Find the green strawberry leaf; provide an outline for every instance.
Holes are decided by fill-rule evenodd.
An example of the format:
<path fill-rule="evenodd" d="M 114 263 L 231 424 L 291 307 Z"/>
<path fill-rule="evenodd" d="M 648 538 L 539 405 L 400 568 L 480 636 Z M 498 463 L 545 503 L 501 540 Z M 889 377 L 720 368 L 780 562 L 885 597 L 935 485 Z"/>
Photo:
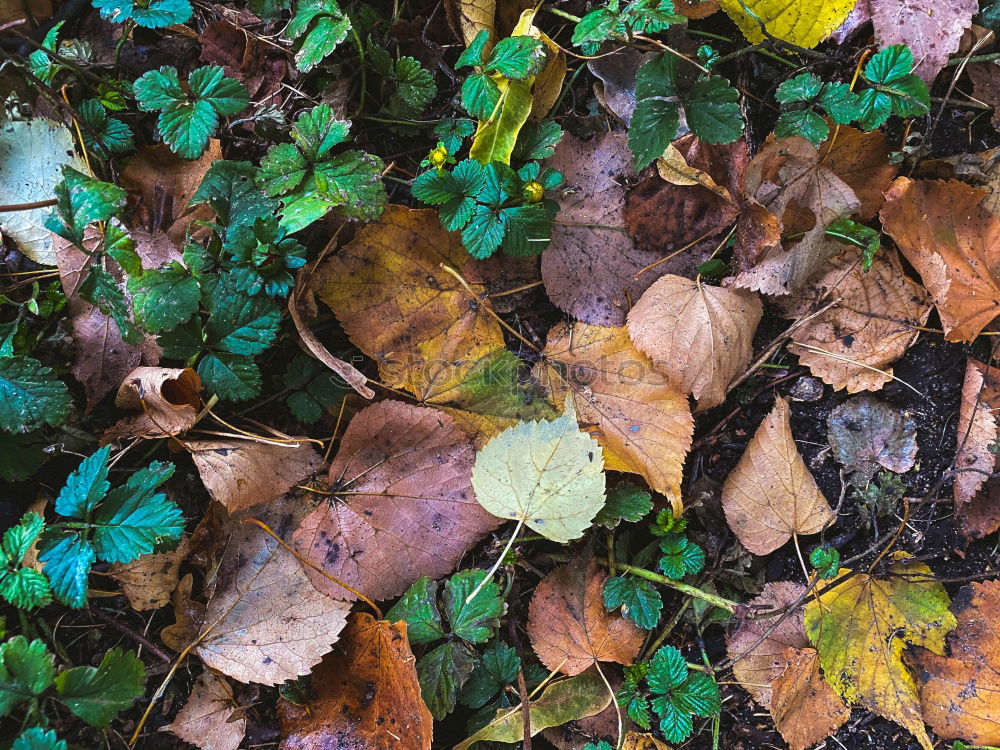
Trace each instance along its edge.
<path fill-rule="evenodd" d="M 504 608 L 498 585 L 491 579 L 484 584 L 470 601 L 465 601 L 480 585 L 486 576 L 486 571 L 475 569 L 462 571 L 453 575 L 445 585 L 443 595 L 443 607 L 453 634 L 472 644 L 484 643 L 491 638 L 498 627 Z"/>
<path fill-rule="evenodd" d="M 92 726 L 99 727 L 107 725 L 117 714 L 131 705 L 133 701 L 144 694 L 145 669 L 142 662 L 132 653 L 113 648 L 106 653 L 98 667 L 82 666 L 69 669 L 60 673 L 55 680 L 56 691 L 59 699 L 74 714 Z"/>
<path fill-rule="evenodd" d="M 606 609 L 613 611 L 620 608 L 623 615 L 639 627 L 648 630 L 653 629 L 658 623 L 663 604 L 660 594 L 649 581 L 631 576 L 616 576 L 608 579 L 603 586 L 603 602 Z"/>
<path fill-rule="evenodd" d="M 471 650 L 460 639 L 444 643 L 422 657 L 417 664 L 417 673 L 423 699 L 434 718 L 440 720 L 453 710 L 456 704 L 458 691 L 475 669 L 476 661 Z"/>
<path fill-rule="evenodd" d="M 803 73 L 781 83 L 775 91 L 775 99 L 782 104 L 790 104 L 798 102 L 811 102 L 819 96 L 824 86 L 823 81 L 817 76 L 811 73 Z"/>
<path fill-rule="evenodd" d="M 0 716 L 7 716 L 12 709 L 23 701 L 32 699 L 41 694 L 54 683 L 55 671 L 53 658 L 43 641 L 37 639 L 30 642 L 23 636 L 17 635 L 0 645 Z"/>
<path fill-rule="evenodd" d="M 463 83 L 461 90 L 461 103 L 471 117 L 481 120 L 489 120 L 500 102 L 501 93 L 497 83 L 493 78 L 484 73 L 472 73 Z"/>
<path fill-rule="evenodd" d="M 636 97 L 637 103 L 628 131 L 629 145 L 634 157 L 634 168 L 640 170 L 663 154 L 676 135 L 679 124 L 680 104 L 676 87 L 676 61 L 673 55 L 661 53 L 639 67 L 636 79 Z"/>
<path fill-rule="evenodd" d="M 299 354 L 288 364 L 284 378 L 285 387 L 293 391 L 287 398 L 287 402 L 295 418 L 309 425 L 319 420 L 325 409 L 341 401 L 349 389 L 328 369 L 309 356 Z"/>
<path fill-rule="evenodd" d="M 16 608 L 27 610 L 47 604 L 50 600 L 51 591 L 48 580 L 43 574 L 30 568 L 16 568 L 16 569 L 0 571 L 0 596 Z"/>
<path fill-rule="evenodd" d="M 81 520 L 87 518 L 99 502 L 103 500 L 110 488 L 108 478 L 108 463 L 111 445 L 106 445 L 83 460 L 77 468 L 68 477 L 55 502 L 55 511 L 62 516 Z"/>
<path fill-rule="evenodd" d="M 795 136 L 801 136 L 807 139 L 814 145 L 818 145 L 829 137 L 829 127 L 826 121 L 818 114 L 810 109 L 798 109 L 782 112 L 776 123 L 774 132 L 776 137 L 780 139 Z"/>
<path fill-rule="evenodd" d="M 87 580 L 92 565 L 96 558 L 94 550 L 90 543 L 75 533 L 60 538 L 56 536 L 47 539 L 43 534 L 38 561 L 44 563 L 44 572 L 50 582 L 54 594 L 59 601 L 72 608 L 81 608 L 86 604 Z"/>
<path fill-rule="evenodd" d="M 515 682 L 521 667 L 521 661 L 514 649 L 498 641 L 494 641 L 483 652 L 469 678 L 458 693 L 458 700 L 464 705 L 473 709 L 481 708 L 507 686 Z"/>
<path fill-rule="evenodd" d="M 27 432 L 48 424 L 54 426 L 61 424 L 69 415 L 72 399 L 66 386 L 55 377 L 53 370 L 35 359 L 24 356 L 0 357 L 0 428 L 10 432 Z"/>
<path fill-rule="evenodd" d="M 650 661 L 646 678 L 651 691 L 660 694 L 670 694 L 684 683 L 689 673 L 686 661 L 680 651 L 672 646 L 662 646 L 654 654 Z"/>
<path fill-rule="evenodd" d="M 100 311 L 114 320 L 123 340 L 131 344 L 139 344 L 142 340 L 142 332 L 138 329 L 130 318 L 123 290 L 114 277 L 107 271 L 95 263 L 91 263 L 86 277 L 79 288 L 80 297 L 98 307 Z"/>
<path fill-rule="evenodd" d="M 704 567 L 705 557 L 704 550 L 681 534 L 672 533 L 665 536 L 660 540 L 659 547 L 664 556 L 660 558 L 659 565 L 660 569 L 667 577 L 678 580 L 687 575 L 698 573 Z"/>
<path fill-rule="evenodd" d="M 339 44 L 343 42 L 351 28 L 351 21 L 335 0 L 299 0 L 296 6 L 296 11 L 288 25 L 285 32 L 288 38 L 301 41 L 295 56 L 296 65 L 300 71 L 307 72 L 311 70 L 336 49 Z"/>
<path fill-rule="evenodd" d="M 253 360 L 249 357 L 220 352 L 205 355 L 198 365 L 197 371 L 206 388 L 222 398 L 234 401 L 244 401 L 259 395 L 262 385 L 261 374 Z"/>
<path fill-rule="evenodd" d="M 67 750 L 66 742 L 58 739 L 56 733 L 52 730 L 44 730 L 40 728 L 31 728 L 21 733 L 11 746 L 11 750 Z"/>
<path fill-rule="evenodd" d="M 122 23 L 131 20 L 138 26 L 151 29 L 186 23 L 194 13 L 190 0 L 150 0 L 146 3 L 139 0 L 92 0 L 93 7 L 99 10 L 102 17 L 116 23 Z"/>
<path fill-rule="evenodd" d="M 456 62 L 455 67 L 456 70 L 469 66 L 481 66 L 484 60 L 484 56 L 485 50 L 490 38 L 490 32 L 486 29 L 481 29 L 477 34 L 469 45 L 461 54 Z"/>
<path fill-rule="evenodd" d="M 839 552 L 836 548 L 825 546 L 821 546 L 813 549 L 809 557 L 811 565 L 816 569 L 818 575 L 824 579 L 832 579 L 836 577 L 840 568 L 840 556 Z"/>
<path fill-rule="evenodd" d="M 729 84 L 728 80 L 720 76 L 713 76 L 697 80 L 684 100 L 684 109 L 688 125 L 698 138 L 704 142 L 712 144 L 731 143 L 739 138 L 743 131 L 743 123 L 739 103 L 739 92 Z"/>
<path fill-rule="evenodd" d="M 519 161 L 535 161 L 547 159 L 554 155 L 555 149 L 564 134 L 562 128 L 555 122 L 551 120 L 544 120 L 537 123 L 527 123 L 520 132 L 512 157 Z"/>
<path fill-rule="evenodd" d="M 488 73 L 497 73 L 509 79 L 516 80 L 522 80 L 537 75 L 546 64 L 546 46 L 540 39 L 528 36 L 512 36 L 500 40 L 494 48 L 490 57 L 483 70 Z"/>
<path fill-rule="evenodd" d="M 446 635 L 437 604 L 437 582 L 427 577 L 422 577 L 411 586 L 388 612 L 385 619 L 390 622 L 406 621 L 408 640 L 411 645 L 429 643 L 438 640 Z"/>
<path fill-rule="evenodd" d="M 148 331 L 154 333 L 171 330 L 191 319 L 198 309 L 201 296 L 200 286 L 197 279 L 180 263 L 174 261 L 167 265 L 145 271 L 139 276 L 128 281 L 128 288 L 132 296 L 134 312 L 137 321 Z"/>
<path fill-rule="evenodd" d="M 605 505 L 594 519 L 594 525 L 599 524 L 609 529 L 616 528 L 621 521 L 638 522 L 652 511 L 652 494 L 631 483 L 626 482 L 609 491 Z"/>
<path fill-rule="evenodd" d="M 209 318 L 205 326 L 206 339 L 209 345 L 220 351 L 238 355 L 255 356 L 270 347 L 278 333 L 281 320 L 281 310 L 275 302 L 265 297 L 250 297 L 240 292 L 231 274 L 224 274 L 206 281 L 203 287 L 202 301 L 209 312 Z"/>
<path fill-rule="evenodd" d="M 87 127 L 82 129 L 84 143 L 90 150 L 98 150 L 99 144 L 114 154 L 126 152 L 133 147 L 133 135 L 131 129 L 124 123 L 117 119 L 108 117 L 106 109 L 99 99 L 87 99 L 80 104 L 77 111 L 83 121 Z"/>
<path fill-rule="evenodd" d="M 44 223 L 47 229 L 80 247 L 83 247 L 84 232 L 88 225 L 94 222 L 106 221 L 119 212 L 124 206 L 127 194 L 124 190 L 114 185 L 88 176 L 68 166 L 64 166 L 62 170 L 63 180 L 56 185 L 55 190 L 57 203 L 56 212 Z"/>

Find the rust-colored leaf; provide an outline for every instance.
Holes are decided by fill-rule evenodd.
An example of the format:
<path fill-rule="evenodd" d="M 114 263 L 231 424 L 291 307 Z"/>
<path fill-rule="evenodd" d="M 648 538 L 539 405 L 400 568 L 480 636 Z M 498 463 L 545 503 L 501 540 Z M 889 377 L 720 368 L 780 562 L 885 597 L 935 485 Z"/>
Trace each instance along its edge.
<path fill-rule="evenodd" d="M 961 530 L 966 537 L 981 538 L 1000 528 L 1000 504 L 997 500 L 997 481 L 990 476 L 995 470 L 996 457 L 990 450 L 1000 433 L 995 410 L 1000 408 L 1000 370 L 969 357 L 967 364 L 959 409 L 956 438 L 958 451 L 955 460 L 955 466 L 959 471 L 955 476 L 953 492 L 957 519 Z"/>
<path fill-rule="evenodd" d="M 835 135 L 820 145 L 819 150 L 820 164 L 841 179 L 853 190 L 861 205 L 857 215 L 862 221 L 869 221 L 876 215 L 885 201 L 884 191 L 888 188 L 898 169 L 889 159 L 890 150 L 885 141 L 885 135 L 877 130 L 865 132 L 848 126 L 838 126 Z"/>
<path fill-rule="evenodd" d="M 198 393 L 201 388 L 200 376 L 191 368 L 177 368 L 139 367 L 127 375 L 119 388 L 115 401 L 118 408 L 139 413 L 121 420 L 107 430 L 102 437 L 105 442 L 131 437 L 157 438 L 177 435 L 186 431 L 194 425 L 201 403 Z"/>
<path fill-rule="evenodd" d="M 782 658 L 789 663 L 785 670 L 772 681 L 771 715 L 779 732 L 792 750 L 806 750 L 833 733 L 849 719 L 851 711 L 821 675 L 818 652 L 812 648 L 800 649 L 789 649 Z"/>

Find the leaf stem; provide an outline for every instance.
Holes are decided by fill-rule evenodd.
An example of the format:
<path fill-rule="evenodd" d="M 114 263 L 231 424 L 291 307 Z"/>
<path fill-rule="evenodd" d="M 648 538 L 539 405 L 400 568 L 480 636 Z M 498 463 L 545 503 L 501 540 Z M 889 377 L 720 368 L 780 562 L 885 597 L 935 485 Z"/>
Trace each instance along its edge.
<path fill-rule="evenodd" d="M 581 18 L 555 7 L 547 7 L 543 9 L 552 14 L 573 22 L 578 23 L 582 20 Z"/>
<path fill-rule="evenodd" d="M 467 606 L 475 597 L 487 582 L 491 580 L 511 548 L 518 534 L 523 526 L 524 520 L 522 517 L 518 521 L 511 536 L 503 550 L 498 557 L 496 562 L 470 594 L 464 599 Z"/>
<path fill-rule="evenodd" d="M 650 570 L 629 565 L 618 563 L 618 567 L 621 572 L 628 573 L 655 583 L 666 586 L 680 592 L 699 599 L 734 614 L 739 604 L 733 601 L 705 591 L 694 586 L 667 577 Z M 607 565 L 609 561 L 604 557 L 601 562 Z"/>

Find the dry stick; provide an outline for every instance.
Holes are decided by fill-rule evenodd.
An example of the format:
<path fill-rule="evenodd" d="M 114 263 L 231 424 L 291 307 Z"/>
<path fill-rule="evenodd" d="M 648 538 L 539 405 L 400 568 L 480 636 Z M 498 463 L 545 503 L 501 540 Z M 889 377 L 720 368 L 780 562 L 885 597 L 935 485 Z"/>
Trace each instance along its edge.
<path fill-rule="evenodd" d="M 527 689 L 525 679 L 523 673 L 523 669 L 519 669 L 517 676 L 518 691 L 521 701 L 521 706 L 523 721 L 523 746 L 524 750 L 531 750 L 532 746 L 531 737 L 531 728 L 530 707 L 527 700 Z"/>
<path fill-rule="evenodd" d="M 172 662 L 172 657 L 161 648 L 143 635 L 133 630 L 117 620 L 102 610 L 93 607 L 89 607 L 88 612 L 95 617 L 110 625 L 142 646 L 146 648 L 163 662 L 168 663 Z"/>
<path fill-rule="evenodd" d="M 671 259 L 677 255 L 706 239 L 718 230 L 709 230 L 709 231 L 666 256 L 643 268 L 634 274 L 633 280 L 638 280 L 640 275 Z"/>
<path fill-rule="evenodd" d="M 0 205 L 0 213 L 23 211 L 54 206 L 58 203 L 57 199 L 49 199 L 17 204 L 12 204 Z"/>

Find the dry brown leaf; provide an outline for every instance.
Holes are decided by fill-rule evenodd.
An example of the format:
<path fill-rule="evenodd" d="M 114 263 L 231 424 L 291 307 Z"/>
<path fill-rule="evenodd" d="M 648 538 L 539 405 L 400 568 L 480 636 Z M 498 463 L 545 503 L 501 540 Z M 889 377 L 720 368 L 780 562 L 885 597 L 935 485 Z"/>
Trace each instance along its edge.
<path fill-rule="evenodd" d="M 667 744 L 653 735 L 646 733 L 641 733 L 634 731 L 630 731 L 626 733 L 622 743 L 621 750 L 671 750 Z"/>
<path fill-rule="evenodd" d="M 470 480 L 475 451 L 450 416 L 432 408 L 414 406 L 395 401 L 382 401 L 357 413 L 345 432 L 329 472 L 332 497 L 320 499 L 292 537 L 299 550 L 316 565 L 374 600 L 396 597 L 421 576 L 436 578 L 451 572 L 466 552 L 503 521 L 489 514 L 475 500 Z M 306 571 L 316 587 L 332 596 L 354 598 L 349 592 L 311 569 Z"/>
<path fill-rule="evenodd" d="M 885 142 L 885 136 L 879 129 L 866 132 L 844 125 L 835 128 L 837 134 L 819 146 L 820 164 L 831 171 L 852 189 L 862 205 L 857 214 L 860 220 L 868 221 L 874 218 L 885 201 L 884 191 L 888 189 L 898 170 L 898 166 L 890 162 L 889 156 L 891 150 Z"/>
<path fill-rule="evenodd" d="M 749 163 L 744 175 L 745 207 L 737 226 L 736 257 L 744 271 L 737 276 L 737 285 L 773 295 L 781 295 L 796 291 L 830 258 L 840 253 L 844 247 L 825 235 L 825 229 L 832 222 L 859 212 L 862 204 L 850 185 L 822 162 L 820 152 L 804 138 L 796 136 L 767 144 Z M 782 236 L 803 235 L 788 248 L 783 245 Z"/>
<path fill-rule="evenodd" d="M 422 699 L 413 657 L 408 643 L 406 622 L 377 621 L 368 613 L 356 613 L 351 616 L 339 642 L 311 674 L 316 697 L 306 708 L 280 700 L 278 708 L 282 737 L 279 750 L 318 750 L 325 748 L 340 750 L 430 750 L 433 719 Z"/>
<path fill-rule="evenodd" d="M 119 389 L 114 403 L 121 409 L 141 412 L 121 420 L 104 432 L 103 441 L 108 442 L 130 437 L 158 438 L 172 436 L 185 432 L 195 423 L 201 403 L 198 393 L 201 388 L 200 378 L 194 369 L 178 368 L 139 367 L 127 375 Z"/>
<path fill-rule="evenodd" d="M 941 738 L 960 738 L 976 745 L 997 745 L 1000 741 L 1000 593 L 1000 581 L 989 581 L 966 586 L 953 601 L 953 610 L 957 616 L 957 627 L 948 637 L 950 656 L 942 656 L 924 648 L 917 647 L 908 655 L 917 675 L 923 718 Z"/>
<path fill-rule="evenodd" d="M 718 11 L 720 7 L 719 0 L 674 0 L 674 5 L 677 11 L 690 19 L 695 20 L 705 18 Z"/>
<path fill-rule="evenodd" d="M 193 579 L 192 574 L 187 574 L 180 579 L 171 596 L 175 622 L 163 628 L 160 633 L 161 640 L 170 648 L 179 652 L 183 650 L 194 641 L 204 620 L 205 610 L 205 605 L 192 599 Z"/>
<path fill-rule="evenodd" d="M 871 13 L 877 45 L 882 48 L 897 44 L 907 44 L 911 50 L 916 63 L 912 71 L 930 85 L 948 61 L 949 55 L 957 50 L 964 31 L 969 28 L 979 8 L 978 0 L 950 0 L 930 6 L 923 0 L 870 0 Z"/>
<path fill-rule="evenodd" d="M 991 61 L 970 63 L 966 69 L 973 86 L 973 94 L 977 100 L 992 106 L 994 110 L 991 119 L 994 128 L 1000 128 L 1000 66 L 995 61 Z"/>
<path fill-rule="evenodd" d="M 913 467 L 918 450 L 916 424 L 911 412 L 897 409 L 866 392 L 851 398 L 833 409 L 827 417 L 828 432 L 827 438 L 834 459 L 854 475 L 852 479 L 864 483 L 869 482 L 880 467 L 899 474 L 905 473 Z"/>
<path fill-rule="evenodd" d="M 663 155 L 656 160 L 656 169 L 661 179 L 673 185 L 682 186 L 692 186 L 699 185 L 704 187 L 727 201 L 732 202 L 732 196 L 727 188 L 719 185 L 709 173 L 695 166 L 688 164 L 684 155 L 675 144 L 671 143 L 667 147 Z"/>
<path fill-rule="evenodd" d="M 775 626 L 775 618 L 743 619 L 727 640 L 728 656 L 733 661 L 733 675 L 761 706 L 770 710 L 772 706 L 772 681 L 788 668 L 788 649 L 803 649 L 810 646 L 804 627 L 801 608 L 790 613 Z M 774 582 L 765 584 L 760 594 L 748 603 L 754 612 L 789 607 L 799 600 L 806 590 L 803 585 L 790 582 Z M 762 642 L 754 646 L 762 638 Z"/>
<path fill-rule="evenodd" d="M 270 502 L 315 474 L 322 463 L 321 457 L 309 443 L 303 442 L 297 445 L 281 445 L 250 440 L 189 440 L 186 445 L 198 470 L 203 483 L 210 496 L 234 513 L 257 504 Z"/>
<path fill-rule="evenodd" d="M 957 181 L 914 180 L 899 178 L 893 183 L 881 212 L 882 228 L 893 238 L 905 257 L 918 271 L 939 312 L 947 339 L 951 341 L 972 341 L 1000 312 L 1000 220 L 983 205 L 984 192 Z"/>
<path fill-rule="evenodd" d="M 469 46 L 480 30 L 485 29 L 489 31 L 492 38 L 496 38 L 494 19 L 496 7 L 496 0 L 447 0 L 446 8 L 450 22 L 460 33 L 465 46 Z"/>
<path fill-rule="evenodd" d="M 662 277 L 647 290 L 629 313 L 627 326 L 629 335 L 638 348 L 652 359 L 656 367 L 664 372 L 686 393 L 691 393 L 697 400 L 700 411 L 724 402 L 730 382 L 747 370 L 753 354 L 753 337 L 763 313 L 763 307 L 757 295 L 750 291 L 722 286 L 712 286 L 673 275 Z"/>
<path fill-rule="evenodd" d="M 157 609 L 166 605 L 178 583 L 180 566 L 187 556 L 190 548 L 186 536 L 173 551 L 168 552 L 142 555 L 130 563 L 115 563 L 110 566 L 109 573 L 121 586 L 123 592 L 132 608 L 140 611 Z"/>
<path fill-rule="evenodd" d="M 558 307 L 581 321 L 595 325 L 623 325 L 631 304 L 660 276 L 668 272 L 691 276 L 710 251 L 690 249 L 642 273 L 644 268 L 664 259 L 665 255 L 637 246 L 625 231 L 623 212 L 626 191 L 618 182 L 618 175 L 632 171 L 631 153 L 623 133 L 608 133 L 587 143 L 567 133 L 546 165 L 564 174 L 567 193 L 560 201 L 560 211 L 552 228 L 551 243 L 542 253 L 541 270 L 547 294 Z M 684 244 L 668 237 L 667 242 L 677 249 Z"/>
<path fill-rule="evenodd" d="M 531 600 L 527 630 L 533 648 L 540 661 L 550 670 L 572 675 L 579 674 L 598 662 L 614 662 L 625 665 L 633 664 L 644 641 L 644 632 L 619 614 L 608 612 L 603 606 L 602 593 L 607 574 L 600 570 L 592 555 L 586 562 L 575 562 L 558 567 L 538 583 Z"/>
<path fill-rule="evenodd" d="M 206 608 L 197 653 L 207 665 L 239 681 L 273 685 L 309 673 L 337 640 L 351 606 L 349 602 L 332 598 L 316 590 L 304 575 L 301 563 L 265 531 L 234 516 L 226 529 L 228 541 L 218 572 L 218 584 Z M 294 514 L 273 506 L 258 517 L 280 536 L 287 536 L 294 524 Z"/>
<path fill-rule="evenodd" d="M 246 731 L 247 721 L 242 717 L 232 717 L 236 707 L 231 686 L 226 679 L 206 669 L 198 678 L 187 701 L 171 723 L 162 727 L 160 731 L 168 731 L 184 741 L 205 750 L 238 750 Z"/>
<path fill-rule="evenodd" d="M 627 127 L 630 123 L 637 103 L 635 93 L 637 70 L 654 56 L 653 52 L 643 53 L 633 47 L 626 46 L 616 50 L 610 50 L 587 62 L 588 70 L 599 80 L 592 85 L 596 98 L 605 110 L 622 121 Z"/>
<path fill-rule="evenodd" d="M 633 346 L 624 328 L 558 324 L 549 331 L 545 350 L 534 371 L 535 379 L 547 385 L 555 404 L 563 402 L 571 390 L 579 422 L 595 436 L 604 448 L 605 468 L 641 474 L 653 489 L 668 496 L 678 515 L 682 509 L 680 485 L 684 460 L 691 445 L 693 421 L 687 399 L 656 370 L 650 360 Z"/>
<path fill-rule="evenodd" d="M 892 379 L 889 364 L 900 358 L 919 335 L 918 327 L 925 324 L 931 310 L 931 305 L 923 288 L 907 277 L 895 251 L 883 248 L 875 256 L 870 271 L 863 271 L 859 250 L 849 249 L 828 262 L 822 271 L 798 293 L 776 299 L 779 309 L 784 317 L 795 320 L 805 318 L 831 300 L 837 304 L 796 329 L 789 349 L 812 373 L 837 390 L 846 389 L 848 393 L 879 389 Z M 835 357 L 814 350 L 819 348 Z"/>
<path fill-rule="evenodd" d="M 816 534 L 837 519 L 797 450 L 792 434 L 789 403 L 777 395 L 774 408 L 761 424 L 736 467 L 729 475 L 722 488 L 722 504 L 729 525 L 744 546 L 753 554 L 766 555 L 779 548 L 795 535 Z"/>
<path fill-rule="evenodd" d="M 793 648 L 787 650 L 782 659 L 788 663 L 787 668 L 772 681 L 771 715 L 779 732 L 792 750 L 806 750 L 833 733 L 849 719 L 851 711 L 821 675 L 818 653 L 814 648 L 799 649 Z"/>
<path fill-rule="evenodd" d="M 359 229 L 354 239 L 321 266 L 311 281 L 320 298 L 332 308 L 354 345 L 377 361 L 383 383 L 395 388 L 404 388 L 421 397 L 445 371 L 456 383 L 481 357 L 505 345 L 500 327 L 490 310 L 474 264 L 461 244 L 459 235 L 443 230 L 435 210 L 415 210 L 389 204 L 380 219 Z M 472 289 L 471 295 L 454 276 L 442 269 L 443 264 L 459 272 Z"/>
<path fill-rule="evenodd" d="M 619 709 L 613 702 L 601 712 L 560 726 L 547 728 L 541 732 L 541 736 L 560 750 L 582 750 L 590 743 L 597 743 L 603 740 L 613 746 L 618 736 Z M 622 671 L 609 663 L 601 668 L 613 691 L 620 689 L 623 681 Z M 635 729 L 639 728 L 627 716 L 622 715 L 623 729 Z"/>
<path fill-rule="evenodd" d="M 1000 370 L 970 358 L 967 365 L 960 403 L 956 437 L 958 450 L 955 460 L 956 474 L 953 491 L 956 514 L 962 534 L 968 538 L 982 538 L 1000 528 L 1000 503 L 997 498 L 998 482 L 989 476 L 995 471 L 996 456 L 989 449 L 1000 434 L 995 410 L 1000 408 Z"/>

